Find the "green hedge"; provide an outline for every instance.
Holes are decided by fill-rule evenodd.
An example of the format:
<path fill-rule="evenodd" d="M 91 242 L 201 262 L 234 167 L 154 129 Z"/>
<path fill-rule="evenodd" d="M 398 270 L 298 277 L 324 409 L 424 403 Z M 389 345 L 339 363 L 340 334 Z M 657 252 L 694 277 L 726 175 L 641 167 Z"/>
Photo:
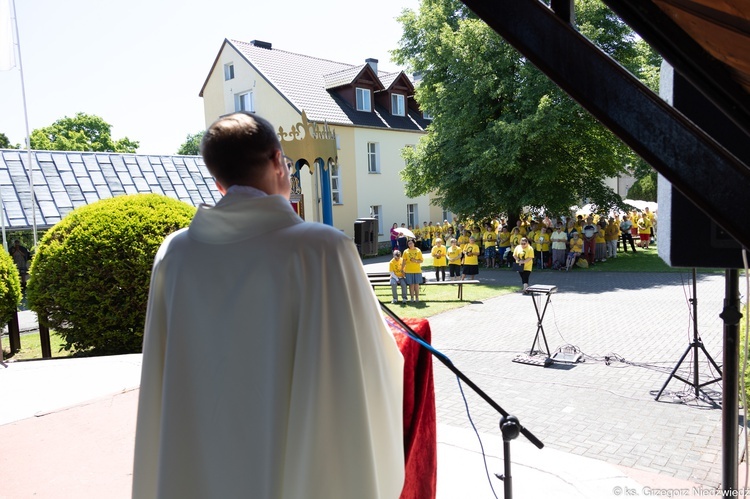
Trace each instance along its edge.
<path fill-rule="evenodd" d="M 154 257 L 160 245 L 168 234 L 188 225 L 196 209 L 182 202 L 158 194 L 138 194 L 102 200 L 74 210 L 44 235 L 32 262 L 27 292 L 29 307 L 39 314 L 40 321 L 58 332 L 66 342 L 64 349 L 103 354 L 129 353 L 141 351 L 150 276 Z"/>
<path fill-rule="evenodd" d="M 17 268 L 11 256 L 0 246 L 0 329 L 11 320 L 13 312 L 15 312 L 22 298 L 20 278 Z"/>

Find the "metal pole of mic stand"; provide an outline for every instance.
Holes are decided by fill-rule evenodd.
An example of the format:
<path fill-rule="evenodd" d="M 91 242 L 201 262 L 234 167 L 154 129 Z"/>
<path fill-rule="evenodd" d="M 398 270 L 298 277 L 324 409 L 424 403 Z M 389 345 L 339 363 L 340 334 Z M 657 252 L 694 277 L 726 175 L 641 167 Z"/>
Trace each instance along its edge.
<path fill-rule="evenodd" d="M 511 467 L 510 442 L 519 435 L 520 421 L 514 416 L 511 415 L 507 416 L 503 416 L 500 421 L 500 428 L 503 438 L 504 462 L 504 474 L 501 478 L 504 483 L 504 495 L 505 499 L 512 499 L 512 482 Z"/>
<path fill-rule="evenodd" d="M 509 414 L 499 405 L 475 384 L 462 372 L 454 366 L 451 360 L 441 352 L 436 349 L 419 335 L 383 303 L 379 301 L 381 309 L 399 325 L 410 338 L 425 348 L 437 359 L 442 363 L 462 381 L 466 384 L 501 415 L 500 427 L 503 435 L 504 461 L 505 475 L 501 478 L 504 482 L 505 499 L 512 499 L 512 492 L 511 488 L 512 482 L 510 471 L 510 441 L 522 433 L 532 444 L 541 449 L 545 446 L 538 438 L 520 424 L 518 418 Z"/>

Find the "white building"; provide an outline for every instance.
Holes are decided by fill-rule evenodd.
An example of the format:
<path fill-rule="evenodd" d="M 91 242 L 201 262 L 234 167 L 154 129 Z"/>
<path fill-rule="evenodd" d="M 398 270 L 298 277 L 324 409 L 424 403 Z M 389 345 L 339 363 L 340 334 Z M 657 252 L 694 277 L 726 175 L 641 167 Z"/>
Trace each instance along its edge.
<path fill-rule="evenodd" d="M 327 222 L 353 236 L 355 219 L 372 216 L 379 220 L 380 241 L 384 240 L 392 223 L 415 225 L 425 221 L 441 222 L 447 216 L 440 207 L 430 206 L 428 195 L 410 199 L 404 192 L 404 184 L 399 174 L 404 167 L 401 150 L 406 147 L 415 147 L 430 121 L 424 117 L 413 97 L 414 85 L 403 71 L 381 72 L 376 59 L 367 59 L 363 64 L 353 65 L 280 50 L 268 43 L 255 40 L 249 43 L 227 39 L 223 43 L 201 90 L 207 127 L 220 116 L 241 110 L 256 113 L 286 131 L 301 122 L 303 111 L 310 121 L 328 125 L 336 134 L 338 157 L 335 164 L 322 164 L 304 168 L 298 173 L 303 196 L 304 214 L 307 220 Z"/>

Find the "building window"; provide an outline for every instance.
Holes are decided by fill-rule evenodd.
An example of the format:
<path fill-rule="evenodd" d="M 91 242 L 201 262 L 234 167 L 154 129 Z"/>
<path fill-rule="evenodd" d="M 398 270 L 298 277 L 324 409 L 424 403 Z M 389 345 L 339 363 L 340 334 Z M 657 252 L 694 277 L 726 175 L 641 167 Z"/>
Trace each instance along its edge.
<path fill-rule="evenodd" d="M 443 209 L 442 212 L 442 217 L 443 221 L 447 220 L 450 222 L 452 222 L 452 218 L 451 213 L 447 210 Z"/>
<path fill-rule="evenodd" d="M 225 81 L 230 80 L 234 78 L 234 67 L 233 63 L 229 63 L 224 65 L 224 73 Z"/>
<path fill-rule="evenodd" d="M 419 225 L 418 219 L 419 221 L 418 214 L 418 204 L 407 204 L 407 225 L 413 228 Z"/>
<path fill-rule="evenodd" d="M 368 162 L 368 173 L 380 173 L 379 162 L 379 144 L 377 143 L 370 142 L 367 144 Z"/>
<path fill-rule="evenodd" d="M 427 112 L 423 112 L 422 114 L 424 119 L 431 120 L 433 119 L 432 115 Z"/>
<path fill-rule="evenodd" d="M 341 198 L 340 185 L 340 171 L 338 165 L 333 162 L 330 167 L 331 188 L 332 202 L 334 204 L 342 204 Z"/>
<path fill-rule="evenodd" d="M 391 96 L 392 114 L 396 116 L 405 116 L 405 100 L 404 95 L 396 94 L 392 94 Z"/>
<path fill-rule="evenodd" d="M 241 111 L 250 112 L 254 112 L 254 101 L 252 92 L 243 92 L 245 93 L 235 94 L 235 111 L 237 112 Z"/>
<path fill-rule="evenodd" d="M 370 214 L 371 218 L 375 218 L 377 220 L 378 228 L 378 235 L 383 235 L 382 212 L 382 206 L 378 205 L 373 205 L 375 206 L 370 206 Z"/>
<path fill-rule="evenodd" d="M 369 89 L 356 88 L 356 107 L 358 111 L 362 111 L 371 112 L 371 94 Z"/>

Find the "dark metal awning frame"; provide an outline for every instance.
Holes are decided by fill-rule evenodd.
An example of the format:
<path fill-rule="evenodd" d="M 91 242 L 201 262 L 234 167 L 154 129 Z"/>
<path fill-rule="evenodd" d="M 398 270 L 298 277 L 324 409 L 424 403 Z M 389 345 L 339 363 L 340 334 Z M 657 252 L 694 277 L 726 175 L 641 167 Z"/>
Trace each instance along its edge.
<path fill-rule="evenodd" d="M 744 247 L 750 247 L 750 204 L 746 200 L 750 178 L 750 168 L 644 85 L 614 60 L 574 29 L 564 16 L 559 15 L 538 0 L 464 0 L 465 4 L 553 81 L 643 158 L 678 190 L 721 226 Z M 750 119 L 744 89 L 741 96 L 731 102 L 724 91 L 716 91 L 709 97 L 725 106 L 722 110 L 747 133 Z M 717 82 L 703 81 L 702 85 L 729 89 L 731 94 L 737 86 L 723 78 Z M 628 2 L 607 0 L 617 12 Z M 668 61 L 681 71 L 684 57 L 675 57 L 675 61 Z M 704 76 L 710 71 L 719 76 L 719 71 L 706 67 L 701 71 Z M 701 62 L 694 62 L 691 74 L 696 73 Z M 563 0 L 552 4 L 568 7 L 568 3 Z"/>

